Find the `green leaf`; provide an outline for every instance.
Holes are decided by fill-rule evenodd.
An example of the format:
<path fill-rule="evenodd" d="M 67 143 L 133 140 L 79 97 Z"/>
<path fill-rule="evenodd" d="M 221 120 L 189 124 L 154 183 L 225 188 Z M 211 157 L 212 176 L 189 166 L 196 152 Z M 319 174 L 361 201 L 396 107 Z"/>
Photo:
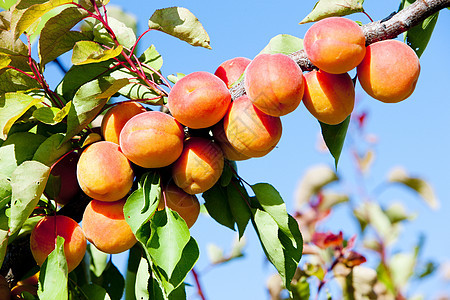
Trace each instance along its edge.
<path fill-rule="evenodd" d="M 136 234 L 143 224 L 146 223 L 155 212 L 158 206 L 161 194 L 160 178 L 157 172 L 151 172 L 144 174 L 141 178 L 142 186 L 133 192 L 128 198 L 124 206 L 124 211 L 125 219 L 130 226 L 134 234 Z"/>
<path fill-rule="evenodd" d="M 412 253 L 398 253 L 393 255 L 388 264 L 392 273 L 392 277 L 396 287 L 402 288 L 408 283 L 410 278 L 413 274 L 416 263 L 416 256 Z"/>
<path fill-rule="evenodd" d="M 114 33 L 120 45 L 130 49 L 132 48 L 136 41 L 136 36 L 134 30 L 122 22 L 112 17 L 108 17 L 108 24 Z M 95 41 L 111 47 L 116 45 L 110 34 L 98 20 L 93 28 L 94 40 Z"/>
<path fill-rule="evenodd" d="M 87 299 L 104 300 L 109 300 L 111 299 L 107 292 L 104 288 L 99 285 L 94 283 L 89 283 L 91 284 L 86 284 L 80 287 L 83 293 Z"/>
<path fill-rule="evenodd" d="M 155 265 L 163 270 L 166 278 L 171 278 L 176 266 L 181 259 L 183 250 L 190 239 L 189 229 L 183 219 L 175 212 L 166 207 L 166 209 L 162 211 L 157 211 L 152 219 L 151 228 L 152 229 L 150 238 L 147 244 L 147 249 Z"/>
<path fill-rule="evenodd" d="M 92 273 L 97 277 L 100 277 L 106 268 L 108 264 L 108 254 L 103 252 L 99 250 L 91 244 L 88 244 L 87 248 L 87 252 L 89 255 L 90 259 L 89 268 Z"/>
<path fill-rule="evenodd" d="M 109 77 L 103 77 L 89 82 L 81 86 L 73 98 L 67 119 L 67 132 L 65 138 L 61 143 L 61 144 L 71 139 L 75 135 L 85 128 L 100 112 L 104 105 L 106 104 L 110 97 L 122 87 L 124 82 L 118 82 L 121 84 L 117 85 L 117 81 Z"/>
<path fill-rule="evenodd" d="M 67 142 L 61 145 L 61 141 L 65 138 L 63 134 L 53 134 L 42 143 L 36 151 L 33 156 L 33 160 L 40 162 L 50 167 L 61 157 L 72 149 L 71 143 Z"/>
<path fill-rule="evenodd" d="M 5 257 L 8 244 L 9 233 L 8 218 L 6 215 L 6 209 L 2 209 L 1 211 L 0 209 L 0 267 L 3 263 L 4 257 Z"/>
<path fill-rule="evenodd" d="M 265 253 L 270 262 L 274 265 L 282 279 L 284 285 L 289 289 L 291 281 L 297 268 L 302 252 L 302 242 L 300 232 L 298 229 L 297 221 L 291 217 L 289 217 L 289 227 L 293 235 L 299 238 L 297 242 L 297 248 L 292 244 L 292 240 L 287 236 L 283 232 L 273 218 L 265 211 L 257 209 L 252 220 L 253 224 Z"/>
<path fill-rule="evenodd" d="M 0 148 L 0 173 L 9 178 L 15 169 L 26 160 L 31 160 L 33 157 L 35 152 L 45 139 L 45 137 L 40 135 L 29 132 L 18 132 L 10 135 Z"/>
<path fill-rule="evenodd" d="M 4 68 L 8 67 L 9 63 L 10 65 L 11 59 L 8 55 L 0 54 L 0 70 L 4 69 Z"/>
<path fill-rule="evenodd" d="M 78 41 L 73 48 L 72 61 L 73 65 L 81 65 L 85 64 L 103 62 L 120 55 L 123 49 L 122 45 L 109 49 L 103 49 L 100 44 L 92 41 Z"/>
<path fill-rule="evenodd" d="M 240 239 L 243 235 L 246 227 L 248 223 L 251 218 L 251 211 L 249 205 L 249 197 L 244 187 L 240 184 L 238 180 L 232 178 L 233 182 L 227 187 L 227 196 L 229 204 L 230 209 L 234 219 L 237 225 Z"/>
<path fill-rule="evenodd" d="M 303 40 L 294 36 L 286 34 L 279 34 L 271 39 L 267 46 L 259 54 L 267 53 L 265 54 L 272 54 L 281 53 L 287 55 L 300 50 L 303 49 Z"/>
<path fill-rule="evenodd" d="M 81 32 L 77 31 L 72 31 L 70 30 L 79 22 L 89 14 L 86 11 L 75 7 L 68 7 L 63 10 L 53 17 L 48 20 L 42 30 L 39 41 L 39 54 L 41 66 L 43 66 L 49 62 L 52 61 L 64 53 L 74 48 L 75 43 L 79 41 L 88 39 L 88 36 Z"/>
<path fill-rule="evenodd" d="M 335 161 L 335 166 L 337 170 L 338 163 L 343 146 L 348 128 L 350 120 L 350 115 L 342 123 L 335 125 L 330 125 L 320 122 L 321 129 L 323 138 L 327 146 Z"/>
<path fill-rule="evenodd" d="M 0 209 L 2 209 L 10 202 L 12 194 L 12 189 L 11 184 L 7 177 L 3 175 L 0 175 Z"/>
<path fill-rule="evenodd" d="M 38 291 L 38 295 L 40 299 L 54 299 L 63 300 L 68 299 L 68 273 L 67 264 L 64 251 L 64 238 L 58 235 L 56 242 L 56 247 L 49 255 L 42 265 L 40 271 Z"/>
<path fill-rule="evenodd" d="M 145 257 L 141 257 L 138 268 L 136 277 L 135 286 L 135 299 L 149 300 L 150 299 L 163 299 L 162 295 L 161 294 L 159 298 L 154 297 L 150 298 L 149 291 L 149 282 L 152 283 L 150 268 L 147 260 Z"/>
<path fill-rule="evenodd" d="M 220 224 L 225 226 L 235 231 L 235 221 L 230 207 L 227 199 L 228 197 L 226 189 L 219 184 L 221 183 L 216 183 L 213 187 L 203 193 L 202 196 L 205 201 L 205 206 L 210 216 L 214 219 Z"/>
<path fill-rule="evenodd" d="M 58 122 L 56 119 L 56 115 L 61 111 L 59 108 L 55 107 L 51 107 L 43 106 L 44 107 L 40 107 L 33 111 L 33 117 L 39 121 L 46 124 L 53 125 L 57 124 Z"/>
<path fill-rule="evenodd" d="M 24 74 L 18 71 L 11 69 L 0 71 L 0 94 L 2 98 L 4 93 L 13 92 L 23 91 L 27 90 L 40 88 L 39 83 L 35 80 Z M 5 101 L 1 100 L 0 107 L 3 107 Z"/>
<path fill-rule="evenodd" d="M 430 184 L 424 180 L 418 177 L 414 177 L 407 174 L 405 170 L 399 167 L 398 167 L 391 170 L 388 176 L 388 179 L 390 182 L 399 183 L 409 188 L 418 193 L 427 204 L 433 209 L 437 209 L 439 206 L 439 201 L 435 195 L 434 191 Z"/>
<path fill-rule="evenodd" d="M 180 39 L 194 46 L 200 46 L 211 50 L 210 43 L 210 38 L 200 22 L 188 9 L 180 7 L 170 7 L 156 10 L 149 20 L 148 24 L 149 28 L 161 31 Z"/>
<path fill-rule="evenodd" d="M 163 60 L 161 55 L 159 54 L 154 45 L 152 45 L 148 48 L 147 48 L 139 58 L 139 60 L 147 66 L 151 67 L 153 70 L 149 70 L 148 68 L 144 68 L 147 72 L 154 73 L 153 71 L 154 70 L 160 70 L 163 64 Z"/>
<path fill-rule="evenodd" d="M 419 58 L 423 53 L 425 49 L 428 44 L 436 24 L 439 15 L 439 11 L 424 20 L 417 25 L 412 28 L 404 33 L 404 39 L 407 44 L 414 50 Z M 416 1 L 415 0 L 403 0 L 400 9 L 404 9 Z"/>
<path fill-rule="evenodd" d="M 18 230 L 31 214 L 38 202 L 43 192 L 50 173 L 50 168 L 39 162 L 33 161 L 25 161 L 14 171 L 11 178 L 12 196 L 10 217 L 9 224 L 11 236 Z"/>
<path fill-rule="evenodd" d="M 310 299 L 310 285 L 305 276 L 302 276 L 292 287 L 292 291 L 294 296 L 293 299 L 295 300 Z"/>
<path fill-rule="evenodd" d="M 176 73 L 175 75 L 171 74 L 167 76 L 167 79 L 173 83 L 175 84 L 178 81 L 186 75 L 182 73 Z"/>
<path fill-rule="evenodd" d="M 364 0 L 319 0 L 315 5 L 313 9 L 299 24 L 318 21 L 325 18 L 335 16 L 343 16 L 363 11 L 363 4 Z"/>
<path fill-rule="evenodd" d="M 12 20 L 11 24 L 12 30 L 14 34 L 15 39 L 18 39 L 21 34 L 23 33 L 34 23 L 47 12 L 56 7 L 65 4 L 72 2 L 71 0 L 50 0 L 43 3 L 43 1 L 38 1 L 38 3 L 30 6 L 23 9 L 22 10 L 20 6 L 22 2 L 27 2 L 22 0 L 17 7 L 13 12 Z M 32 32 L 27 33 L 33 33 Z"/>
<path fill-rule="evenodd" d="M 104 288 L 107 292 L 109 296 L 112 300 L 120 300 L 123 294 L 125 283 L 124 279 L 120 272 L 114 264 L 110 260 L 107 265 L 100 278 L 93 278 L 93 282 L 98 284 Z"/>
<path fill-rule="evenodd" d="M 19 118 L 25 114 L 27 110 L 41 101 L 40 99 L 34 98 L 30 96 L 23 93 L 18 92 L 16 93 L 7 93 L 0 96 L 0 122 L 1 136 L 4 140 L 6 138 L 8 133 L 12 126 Z"/>
<path fill-rule="evenodd" d="M 0 8 L 5 9 L 3 10 L 7 10 L 18 1 L 16 0 L 1 0 L 0 3 Z"/>

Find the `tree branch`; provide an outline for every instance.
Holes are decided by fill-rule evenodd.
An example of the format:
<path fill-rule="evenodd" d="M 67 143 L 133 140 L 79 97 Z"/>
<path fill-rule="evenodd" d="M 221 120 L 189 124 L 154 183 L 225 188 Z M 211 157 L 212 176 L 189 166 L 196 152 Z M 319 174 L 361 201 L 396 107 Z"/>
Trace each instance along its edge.
<path fill-rule="evenodd" d="M 366 39 L 366 45 L 369 45 L 378 41 L 395 38 L 395 37 L 417 25 L 428 17 L 441 10 L 447 7 L 450 7 L 450 0 L 418 0 L 399 12 L 393 14 L 382 20 L 366 24 L 361 27 L 363 31 Z M 304 71 L 309 71 L 316 68 L 307 57 L 304 50 L 300 50 L 289 55 L 302 69 Z M 230 89 L 233 100 L 245 94 L 245 89 L 242 81 Z"/>

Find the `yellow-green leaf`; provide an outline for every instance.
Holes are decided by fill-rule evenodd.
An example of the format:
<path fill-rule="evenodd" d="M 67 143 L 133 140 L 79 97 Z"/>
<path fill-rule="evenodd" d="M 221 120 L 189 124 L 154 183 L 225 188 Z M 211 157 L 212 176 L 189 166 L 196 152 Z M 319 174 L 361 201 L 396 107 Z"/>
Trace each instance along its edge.
<path fill-rule="evenodd" d="M 92 41 L 80 41 L 75 44 L 73 49 L 72 62 L 75 65 L 80 65 L 92 63 L 96 63 L 106 61 L 112 58 L 116 57 L 122 53 L 123 47 L 120 45 L 114 48 L 108 49 L 103 49 L 100 44 Z"/>
<path fill-rule="evenodd" d="M 306 23 L 318 21 L 325 18 L 335 16 L 343 16 L 358 12 L 363 12 L 363 4 L 364 0 L 319 0 L 315 5 L 313 9 L 299 24 L 304 24 Z"/>
<path fill-rule="evenodd" d="M 180 7 L 171 7 L 162 9 L 156 10 L 149 20 L 148 24 L 150 29 L 153 29 L 161 31 L 178 38 L 194 46 L 200 46 L 211 50 L 210 43 L 210 38 L 200 22 L 188 9 Z"/>

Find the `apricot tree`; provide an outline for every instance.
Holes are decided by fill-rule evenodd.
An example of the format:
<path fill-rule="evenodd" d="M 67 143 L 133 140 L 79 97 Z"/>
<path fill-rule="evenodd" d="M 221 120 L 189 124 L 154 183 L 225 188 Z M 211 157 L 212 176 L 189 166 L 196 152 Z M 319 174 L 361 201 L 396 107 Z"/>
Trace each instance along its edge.
<path fill-rule="evenodd" d="M 152 44 L 139 54 L 137 47 L 143 35 L 152 30 L 159 30 L 195 46 L 209 48 L 209 37 L 202 25 L 188 9 L 179 7 L 159 9 L 148 20 L 149 29 L 139 36 L 126 24 L 108 13 L 108 1 L 14 0 L 2 2 L 0 34 L 0 162 L 1 202 L 0 253 L 1 272 L 11 286 L 39 272 L 39 287 L 22 292 L 24 297 L 67 299 L 120 299 L 124 292 L 124 278 L 111 262 L 105 263 L 107 255 L 130 250 L 131 271 L 135 276 L 126 293 L 137 299 L 182 299 L 186 297 L 184 280 L 199 258 L 199 247 L 189 231 L 200 213 L 200 203 L 196 195 L 202 194 L 205 211 L 218 223 L 238 232 L 241 239 L 250 222 L 258 237 L 263 251 L 278 272 L 282 286 L 289 291 L 291 297 L 298 298 L 299 262 L 303 252 L 302 226 L 288 212 L 281 196 L 269 183 L 248 184 L 239 174 L 235 161 L 264 156 L 275 148 L 282 134 L 281 117 L 295 110 L 302 103 L 320 123 L 324 140 L 337 165 L 354 105 L 356 77 L 352 79 L 347 73 L 357 67 L 357 79 L 369 95 L 384 102 L 400 102 L 412 93 L 420 72 L 419 57 L 427 43 L 414 35 L 431 36 L 433 17 L 441 10 L 450 6 L 450 0 L 401 1 L 399 12 L 380 21 L 360 25 L 341 16 L 363 11 L 362 1 L 321 0 L 302 23 L 319 21 L 307 32 L 303 45 L 297 37 L 289 36 L 274 40 L 253 60 L 238 58 L 223 63 L 214 74 L 200 71 L 189 74 L 163 75 L 161 56 Z M 363 257 L 351 249 L 353 240 L 343 241 L 342 235 L 317 234 L 312 241 L 319 246 L 335 245 L 339 251 L 337 259 L 351 269 L 364 261 Z M 50 87 L 44 75 L 45 67 L 70 50 L 72 65 L 55 88 Z M 407 31 L 407 44 L 390 40 Z M 32 39 L 37 39 L 37 55 L 32 46 Z"/>

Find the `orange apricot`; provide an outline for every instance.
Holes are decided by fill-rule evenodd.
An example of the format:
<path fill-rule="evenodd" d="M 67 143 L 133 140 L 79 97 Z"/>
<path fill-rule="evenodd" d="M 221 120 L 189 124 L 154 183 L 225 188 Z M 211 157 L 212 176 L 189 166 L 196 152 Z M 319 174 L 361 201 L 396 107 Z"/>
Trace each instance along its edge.
<path fill-rule="evenodd" d="M 213 74 L 206 72 L 194 72 L 180 79 L 173 87 L 168 98 L 168 107 L 174 118 L 184 125 L 193 129 L 206 128 L 212 126 L 220 121 L 226 112 L 231 100 L 231 95 L 225 83 L 219 78 Z"/>
<path fill-rule="evenodd" d="M 240 161 L 249 159 L 250 157 L 247 156 L 241 153 L 235 148 L 231 145 L 227 138 L 225 134 L 223 123 L 222 121 L 213 126 L 212 131 L 215 140 L 220 147 L 226 159 L 236 161 Z"/>
<path fill-rule="evenodd" d="M 86 195 L 92 198 L 103 201 L 115 201 L 120 199 L 127 195 L 133 185 L 134 175 L 130 162 L 120 150 L 119 145 L 106 141 L 99 141 L 88 146 L 82 153 L 77 165 L 77 177 L 79 185 Z"/>
<path fill-rule="evenodd" d="M 228 89 L 239 79 L 244 72 L 246 68 L 251 61 L 250 59 L 242 57 L 235 57 L 224 62 L 217 68 L 214 74 L 218 77 L 223 81 L 224 81 Z"/>
<path fill-rule="evenodd" d="M 360 26 L 352 20 L 340 17 L 330 17 L 321 20 L 311 26 L 306 33 L 303 42 L 305 51 L 308 57 L 314 65 L 328 73 L 337 74 L 345 73 L 356 67 L 363 59 L 366 51 L 364 34 Z"/>
<path fill-rule="evenodd" d="M 180 156 L 183 148 L 184 134 L 183 127 L 170 115 L 157 111 L 148 111 L 135 116 L 128 121 L 123 128 L 120 135 L 120 146 L 122 151 L 127 158 L 134 163 L 145 168 L 158 168 L 170 165 Z"/>
<path fill-rule="evenodd" d="M 137 102 L 122 102 L 111 108 L 107 112 L 102 119 L 101 128 L 102 135 L 105 140 L 119 144 L 119 139 L 120 133 L 126 122 L 134 116 L 147 110 L 139 103 Z"/>
<path fill-rule="evenodd" d="M 255 106 L 245 94 L 233 101 L 228 112 L 225 116 L 223 124 L 226 137 L 230 144 L 234 148 L 239 152 L 249 157 L 261 157 L 269 153 L 277 144 L 281 137 L 282 131 L 282 126 L 280 118 L 268 115 L 264 113 Z"/>
<path fill-rule="evenodd" d="M 320 121 L 327 124 L 334 125 L 341 123 L 350 115 L 354 108 L 355 96 L 354 86 L 351 78 L 347 73 L 341 74 L 331 74 L 321 70 L 317 71 L 312 71 L 306 74 L 305 75 L 306 84 L 305 93 L 303 98 L 303 102 L 305 106 L 312 115 Z"/>
<path fill-rule="evenodd" d="M 224 162 L 223 154 L 219 146 L 207 139 L 198 137 L 190 137 L 185 143 L 183 151 L 180 157 L 172 166 L 172 176 L 176 185 L 184 190 L 187 194 L 195 194 L 202 193 L 212 187 L 217 182 L 221 175 L 223 170 Z"/>
<path fill-rule="evenodd" d="M 158 206 L 158 210 L 164 209 L 165 205 L 174 211 L 175 211 L 184 219 L 189 229 L 193 226 L 197 219 L 199 215 L 200 211 L 200 206 L 197 196 L 189 194 L 185 192 L 180 188 L 174 184 L 169 184 L 164 187 L 163 193 L 163 197 L 161 198 Z"/>
<path fill-rule="evenodd" d="M 88 204 L 84 212 L 82 220 L 82 227 L 86 235 L 87 240 L 93 244 L 99 250 L 109 254 L 114 254 L 123 252 L 131 248 L 137 241 L 130 227 L 124 217 L 123 209 L 126 199 L 113 202 L 108 202 L 93 200 Z"/>
<path fill-rule="evenodd" d="M 55 216 L 45 216 L 37 223 L 30 236 L 30 248 L 33 256 L 38 265 L 42 265 L 48 255 L 55 249 L 56 239 L 58 235 L 65 239 L 64 246 L 64 251 L 67 262 L 68 272 L 70 272 L 76 268 L 83 259 L 86 249 L 87 244 L 85 235 L 81 227 L 72 219 L 66 216 L 60 215 Z"/>
<path fill-rule="evenodd" d="M 301 68 L 291 59 L 287 55 L 281 54 L 260 54 L 249 64 L 245 72 L 244 84 L 246 92 L 249 98 L 258 109 L 269 115 L 277 117 L 285 115 L 295 110 L 298 106 L 302 99 L 304 91 L 304 82 Z"/>
<path fill-rule="evenodd" d="M 372 97 L 383 102 L 390 103 L 395 103 L 406 99 L 413 93 L 420 73 L 420 66 L 419 59 L 413 49 L 403 42 L 396 40 L 384 40 L 372 44 L 367 47 L 367 52 L 364 59 L 357 68 L 357 73 L 358 79 L 363 89 Z"/>

